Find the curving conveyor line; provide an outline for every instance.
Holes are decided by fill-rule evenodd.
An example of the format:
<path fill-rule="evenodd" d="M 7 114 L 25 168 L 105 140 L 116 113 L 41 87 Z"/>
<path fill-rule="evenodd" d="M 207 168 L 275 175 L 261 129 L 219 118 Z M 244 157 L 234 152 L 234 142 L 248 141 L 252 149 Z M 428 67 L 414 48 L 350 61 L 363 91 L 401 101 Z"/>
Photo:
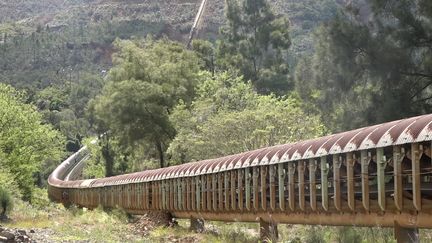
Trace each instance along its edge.
<path fill-rule="evenodd" d="M 246 221 L 255 222 L 260 220 L 278 223 L 336 225 L 377 226 L 392 227 L 396 225 L 409 228 L 432 228 L 432 170 L 431 151 L 432 129 L 432 114 L 380 124 L 310 140 L 264 148 L 233 155 L 158 169 L 105 178 L 86 180 L 74 180 L 80 173 L 85 160 L 88 156 L 87 148 L 83 148 L 63 162 L 49 177 L 49 195 L 52 200 L 64 203 L 72 203 L 83 207 L 94 208 L 100 205 L 107 207 L 120 207 L 133 214 L 140 214 L 150 210 L 166 211 L 179 218 L 195 218 L 228 221 Z"/>

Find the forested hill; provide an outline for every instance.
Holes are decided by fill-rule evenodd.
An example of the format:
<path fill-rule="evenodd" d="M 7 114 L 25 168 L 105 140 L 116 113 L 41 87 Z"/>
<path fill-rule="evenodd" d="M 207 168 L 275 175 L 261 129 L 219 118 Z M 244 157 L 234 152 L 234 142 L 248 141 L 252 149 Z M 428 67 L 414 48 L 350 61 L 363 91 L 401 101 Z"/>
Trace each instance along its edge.
<path fill-rule="evenodd" d="M 93 0 L 89 1 L 81 0 L 66 1 L 62 0 L 24 0 L 12 1 L 0 0 L 0 37 L 22 35 L 32 33 L 41 28 L 49 28 L 53 31 L 66 32 L 65 38 L 67 42 L 91 41 L 99 43 L 110 43 L 115 38 L 129 38 L 133 36 L 142 37 L 149 33 L 157 35 L 165 35 L 175 40 L 184 41 L 187 37 L 200 4 L 200 0 L 176 0 L 172 1 L 164 0 L 160 1 L 150 0 Z M 273 0 L 269 2 L 277 14 L 286 15 L 290 18 L 292 35 L 294 39 L 294 52 L 306 51 L 311 48 L 312 44 L 310 33 L 318 24 L 331 18 L 336 13 L 338 5 L 346 6 L 346 0 L 325 0 L 321 1 L 305 0 Z M 224 7 L 224 0 L 208 1 L 203 22 L 199 32 L 199 37 L 215 39 L 221 25 L 225 24 Z"/>
<path fill-rule="evenodd" d="M 34 87 L 42 89 L 54 83 L 75 83 L 90 75 L 94 79 L 107 71 L 112 65 L 113 42 L 116 38 L 125 39 L 142 38 L 150 34 L 157 38 L 163 36 L 185 43 L 200 4 L 199 0 L 164 0 L 160 1 L 150 0 L 73 0 L 69 1 L 59 0 L 22 0 L 14 1 L 0 0 L 0 56 L 0 82 L 8 83 L 20 88 L 26 88 L 34 92 Z M 324 0 L 320 1 L 306 0 L 275 0 L 268 2 L 276 14 L 290 17 L 290 35 L 292 44 L 288 61 L 292 70 L 301 56 L 311 53 L 313 47 L 312 32 L 318 25 L 327 21 L 336 14 L 338 7 L 347 5 L 346 0 Z M 220 28 L 226 21 L 224 10 L 225 6 L 224 0 L 214 0 L 208 2 L 203 20 L 197 37 L 214 41 L 218 38 Z"/>

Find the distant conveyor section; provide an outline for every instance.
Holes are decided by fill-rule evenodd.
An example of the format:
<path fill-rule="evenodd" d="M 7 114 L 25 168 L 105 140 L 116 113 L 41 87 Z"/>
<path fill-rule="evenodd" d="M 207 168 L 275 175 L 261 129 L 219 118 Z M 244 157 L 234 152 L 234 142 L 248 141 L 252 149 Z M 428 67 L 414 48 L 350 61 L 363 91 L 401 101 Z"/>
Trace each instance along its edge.
<path fill-rule="evenodd" d="M 188 37 L 187 47 L 189 48 L 192 42 L 192 41 L 196 34 L 198 28 L 201 22 L 202 16 L 204 15 L 205 9 L 207 2 L 207 0 L 202 0 L 197 14 L 195 18 L 194 22 L 190 31 L 189 38 Z"/>

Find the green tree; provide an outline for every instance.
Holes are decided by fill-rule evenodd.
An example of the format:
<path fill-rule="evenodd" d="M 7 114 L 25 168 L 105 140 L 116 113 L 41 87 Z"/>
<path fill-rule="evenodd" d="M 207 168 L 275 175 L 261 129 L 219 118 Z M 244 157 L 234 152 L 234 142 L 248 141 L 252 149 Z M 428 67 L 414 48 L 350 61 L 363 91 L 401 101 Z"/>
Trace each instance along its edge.
<path fill-rule="evenodd" d="M 204 64 L 204 68 L 213 74 L 215 73 L 216 66 L 215 61 L 215 52 L 213 43 L 209 41 L 197 39 L 192 41 L 192 49 L 197 55 L 199 57 L 203 60 Z"/>
<path fill-rule="evenodd" d="M 104 88 L 101 95 L 96 98 L 92 105 L 96 119 L 100 125 L 106 127 L 112 135 L 118 137 L 123 144 L 149 143 L 153 144 L 158 156 L 161 168 L 166 166 L 164 154 L 168 143 L 175 135 L 175 130 L 168 117 L 174 106 L 181 100 L 189 104 L 195 94 L 195 87 L 199 80 L 198 74 L 201 63 L 198 57 L 191 51 L 187 50 L 180 44 L 166 40 L 154 41 L 148 37 L 144 42 L 117 41 L 116 45 L 120 52 L 114 58 L 115 65 L 110 71 L 107 84 Z"/>
<path fill-rule="evenodd" d="M 5 168 L 8 172 L 13 174 L 25 199 L 31 200 L 31 193 L 37 179 L 42 168 L 49 167 L 61 160 L 64 150 L 62 142 L 63 140 L 62 136 L 49 125 L 43 125 L 41 116 L 32 105 L 24 104 L 24 94 L 15 90 L 11 87 L 0 83 L 0 155 L 0 167 Z"/>
<path fill-rule="evenodd" d="M 326 123 L 334 130 L 344 130 L 372 123 L 377 123 L 430 112 L 432 107 L 432 29 L 430 23 L 432 19 L 432 10 L 430 1 L 424 0 L 417 1 L 369 0 L 371 22 L 366 22 L 364 17 L 355 5 L 341 13 L 331 21 L 319 29 L 316 36 L 315 53 L 313 57 L 307 58 L 300 63 L 296 69 L 296 81 L 297 89 L 303 99 L 310 102 L 322 113 Z"/>
<path fill-rule="evenodd" d="M 285 17 L 277 17 L 273 12 L 266 0 L 228 0 L 226 3 L 226 9 L 227 25 L 221 28 L 221 33 L 222 37 L 218 45 L 218 65 L 223 69 L 231 69 L 238 70 L 240 74 L 244 76 L 246 80 L 251 80 L 253 84 L 260 93 L 268 93 L 273 92 L 282 95 L 293 88 L 288 75 L 289 71 L 285 55 L 287 50 L 291 44 L 288 30 L 289 28 L 289 20 Z"/>
<path fill-rule="evenodd" d="M 0 216 L 0 222 L 3 221 L 5 221 L 7 219 L 7 215 L 6 214 L 11 211 L 13 207 L 13 203 L 11 195 L 8 191 L 1 187 L 0 188 L 0 211 L 1 209 Z"/>
<path fill-rule="evenodd" d="M 245 83 L 242 78 L 232 77 L 226 73 L 216 74 L 214 79 L 209 75 L 205 82 L 199 86 L 197 97 L 190 108 L 184 105 L 179 105 L 171 115 L 171 119 L 178 132 L 176 137 L 171 144 L 169 150 L 173 160 L 177 162 L 185 162 L 193 160 L 199 160 L 217 157 L 284 143 L 292 142 L 322 135 L 325 130 L 316 116 L 307 116 L 301 109 L 297 99 L 293 98 L 278 98 L 273 95 L 262 96 L 256 93 L 250 83 Z"/>

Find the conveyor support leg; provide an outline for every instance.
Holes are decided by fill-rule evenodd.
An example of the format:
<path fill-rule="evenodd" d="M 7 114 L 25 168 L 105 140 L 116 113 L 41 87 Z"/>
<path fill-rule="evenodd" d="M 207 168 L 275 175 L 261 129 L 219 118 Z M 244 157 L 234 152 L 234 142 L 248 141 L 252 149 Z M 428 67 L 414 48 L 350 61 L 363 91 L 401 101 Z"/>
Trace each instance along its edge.
<path fill-rule="evenodd" d="M 397 243 L 418 243 L 419 241 L 419 232 L 417 228 L 405 228 L 401 226 L 396 223 L 394 227 L 394 235 L 396 239 Z"/>
<path fill-rule="evenodd" d="M 277 224 L 273 222 L 268 222 L 261 219 L 260 220 L 260 238 L 261 242 L 277 242 L 278 236 Z"/>
<path fill-rule="evenodd" d="M 204 220 L 202 219 L 191 218 L 190 221 L 190 230 L 195 232 L 200 233 L 204 232 Z"/>

